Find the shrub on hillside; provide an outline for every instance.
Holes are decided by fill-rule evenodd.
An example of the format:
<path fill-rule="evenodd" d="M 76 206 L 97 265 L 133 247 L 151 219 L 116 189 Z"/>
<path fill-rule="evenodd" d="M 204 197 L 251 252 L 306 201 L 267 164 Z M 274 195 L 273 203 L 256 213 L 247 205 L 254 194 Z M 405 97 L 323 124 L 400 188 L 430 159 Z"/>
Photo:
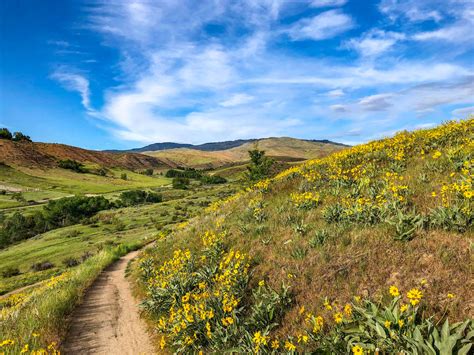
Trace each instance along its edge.
<path fill-rule="evenodd" d="M 205 184 L 222 184 L 227 182 L 227 179 L 218 175 L 203 175 L 200 179 L 201 182 Z"/>
<path fill-rule="evenodd" d="M 188 189 L 189 185 L 190 185 L 190 181 L 188 178 L 180 177 L 174 177 L 172 181 L 172 185 L 174 189 Z"/>
<path fill-rule="evenodd" d="M 94 215 L 99 211 L 112 208 L 114 205 L 102 196 L 87 197 L 83 196 L 74 196 L 50 201 L 45 205 L 41 211 L 37 211 L 30 215 L 24 215 L 19 212 L 14 213 L 11 217 L 6 218 L 0 231 L 0 248 L 4 247 L 22 240 L 30 238 L 38 234 L 57 228 L 75 224 Z"/>
<path fill-rule="evenodd" d="M 15 132 L 12 139 L 13 141 L 22 142 L 30 142 L 32 141 L 30 137 L 30 136 L 25 135 L 21 132 Z"/>
<path fill-rule="evenodd" d="M 31 267 L 31 269 L 34 271 L 42 271 L 54 268 L 55 266 L 54 264 L 48 261 L 42 261 L 44 262 L 40 262 L 34 263 Z"/>
<path fill-rule="evenodd" d="M 181 169 L 171 169 L 166 172 L 165 176 L 169 178 L 181 178 L 196 179 L 200 179 L 202 175 L 203 174 L 199 171 L 193 168 L 185 168 Z"/>
<path fill-rule="evenodd" d="M 0 139 L 12 140 L 13 136 L 11 132 L 6 128 L 0 128 Z"/>
<path fill-rule="evenodd" d="M 66 159 L 62 160 L 58 160 L 58 167 L 64 169 L 66 169 L 74 171 L 78 173 L 83 173 L 87 172 L 87 171 L 82 163 L 76 161 L 71 159 Z"/>
<path fill-rule="evenodd" d="M 5 269 L 1 272 L 3 278 L 8 278 L 19 275 L 20 273 L 20 269 L 19 271 L 18 267 L 9 267 Z"/>
<path fill-rule="evenodd" d="M 162 195 L 157 193 L 149 192 L 141 190 L 132 190 L 128 191 L 122 192 L 119 198 L 121 205 L 126 206 L 132 206 L 141 204 L 146 203 L 157 203 L 162 202 Z"/>

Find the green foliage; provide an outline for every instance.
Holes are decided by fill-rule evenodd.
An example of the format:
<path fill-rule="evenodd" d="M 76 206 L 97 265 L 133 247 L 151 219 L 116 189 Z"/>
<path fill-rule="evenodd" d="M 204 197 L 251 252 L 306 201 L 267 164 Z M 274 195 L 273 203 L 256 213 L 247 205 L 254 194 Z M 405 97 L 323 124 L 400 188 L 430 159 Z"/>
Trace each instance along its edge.
<path fill-rule="evenodd" d="M 3 223 L 3 227 L 0 231 L 0 248 L 4 247 L 19 241 L 30 238 L 36 235 L 53 229 L 79 223 L 82 219 L 90 217 L 102 210 L 108 209 L 114 206 L 109 201 L 102 196 L 87 197 L 83 196 L 74 196 L 76 197 L 64 198 L 50 201 L 44 206 L 42 210 L 29 215 L 24 215 L 16 211 L 11 217 L 5 219 Z"/>
<path fill-rule="evenodd" d="M 247 171 L 246 175 L 248 180 L 253 181 L 257 181 L 265 178 L 270 176 L 271 170 L 274 163 L 274 160 L 270 158 L 265 155 L 265 151 L 260 150 L 256 147 L 255 149 L 248 151 L 250 162 L 249 166 L 247 167 Z"/>
<path fill-rule="evenodd" d="M 132 190 L 130 191 L 126 191 L 122 193 L 119 198 L 122 206 L 132 206 L 141 204 L 146 203 L 157 203 L 162 202 L 163 198 L 161 194 L 140 190 Z"/>
<path fill-rule="evenodd" d="M 442 229 L 460 232 L 464 232 L 470 227 L 471 227 L 474 221 L 474 215 L 472 209 L 468 206 L 451 205 L 453 206 L 438 206 L 432 210 L 429 216 L 430 225 L 433 227 L 443 228 Z"/>
<path fill-rule="evenodd" d="M 426 219 L 422 216 L 414 212 L 407 213 L 399 209 L 396 214 L 389 222 L 395 229 L 395 239 L 397 240 L 408 241 L 414 238 L 416 231 L 422 229 L 424 226 Z"/>
<path fill-rule="evenodd" d="M 13 141 L 22 142 L 22 141 L 26 142 L 30 142 L 32 141 L 30 137 L 26 135 L 25 135 L 21 132 L 15 132 L 12 139 Z"/>
<path fill-rule="evenodd" d="M 309 241 L 309 245 L 313 248 L 324 245 L 329 238 L 329 234 L 328 231 L 323 229 L 324 230 L 317 230 L 314 235 Z"/>
<path fill-rule="evenodd" d="M 387 305 L 378 304 L 366 299 L 362 304 L 354 305 L 351 319 L 339 327 L 334 328 L 330 333 L 317 339 L 322 343 L 322 351 L 332 351 L 339 352 L 350 351 L 354 346 L 358 346 L 367 351 L 373 351 L 377 349 L 381 353 L 397 353 L 401 351 L 412 354 L 468 354 L 474 339 L 474 322 L 470 320 L 450 326 L 447 319 L 441 327 L 433 323 L 432 318 L 424 318 L 419 307 L 411 307 L 405 311 L 400 310 L 400 296 Z"/>
<path fill-rule="evenodd" d="M 128 175 L 126 173 L 122 173 L 120 177 L 122 180 L 128 180 Z"/>
<path fill-rule="evenodd" d="M 227 179 L 218 175 L 203 175 L 200 179 L 201 182 L 205 184 L 222 184 L 227 182 Z"/>
<path fill-rule="evenodd" d="M 187 168 L 183 169 L 171 169 L 166 172 L 165 177 L 172 178 L 180 178 L 195 179 L 199 179 L 202 177 L 202 173 L 199 171 L 193 168 Z"/>
<path fill-rule="evenodd" d="M 3 278 L 7 278 L 19 275 L 20 273 L 20 271 L 18 267 L 9 267 L 5 269 L 3 269 L 1 274 Z"/>
<path fill-rule="evenodd" d="M 148 176 L 152 176 L 154 172 L 152 168 L 147 168 L 149 169 L 144 170 L 143 174 Z"/>
<path fill-rule="evenodd" d="M 6 128 L 0 128 L 0 139 L 12 140 L 13 136 L 11 132 Z"/>
<path fill-rule="evenodd" d="M 182 190 L 188 189 L 189 185 L 190 185 L 190 181 L 188 178 L 182 177 L 174 177 L 172 181 L 172 185 L 174 189 L 184 189 Z"/>
<path fill-rule="evenodd" d="M 66 159 L 62 160 L 58 160 L 58 167 L 74 171 L 78 173 L 85 173 L 88 171 L 87 170 L 82 163 L 76 161 L 71 159 Z"/>

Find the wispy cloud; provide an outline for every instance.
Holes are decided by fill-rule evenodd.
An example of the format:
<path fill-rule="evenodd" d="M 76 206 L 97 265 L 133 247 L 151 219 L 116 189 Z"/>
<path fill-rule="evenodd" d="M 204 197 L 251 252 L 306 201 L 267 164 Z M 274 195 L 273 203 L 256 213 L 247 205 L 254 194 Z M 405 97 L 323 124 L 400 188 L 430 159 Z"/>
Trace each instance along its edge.
<path fill-rule="evenodd" d="M 302 40 L 306 39 L 315 40 L 322 40 L 334 37 L 354 27 L 354 20 L 348 15 L 339 10 L 329 10 L 313 17 L 309 19 L 303 19 L 292 25 L 288 32 L 289 36 L 294 40 Z"/>
<path fill-rule="evenodd" d="M 196 1 L 149 0 L 123 1 L 99 1 L 85 9 L 87 16 L 83 28 L 101 35 L 101 44 L 115 48 L 121 58 L 114 68 L 118 85 L 104 87 L 97 95 L 103 96 L 103 104 L 96 112 L 91 108 L 89 83 L 83 72 L 62 67 L 51 76 L 67 89 L 79 93 L 84 107 L 93 115 L 111 123 L 111 132 L 121 139 L 146 142 L 175 140 L 194 143 L 215 140 L 276 135 L 334 135 L 337 128 L 350 137 L 353 131 L 360 137 L 375 137 L 377 128 L 385 132 L 410 125 L 406 121 L 429 119 L 451 105 L 472 105 L 472 85 L 473 65 L 459 58 L 453 57 L 421 53 L 417 46 L 430 46 L 439 39 L 456 36 L 453 29 L 459 28 L 469 12 L 467 0 L 449 0 L 450 10 L 439 0 L 381 0 L 378 8 L 383 19 L 369 26 L 358 23 L 359 17 L 351 13 L 346 0 L 293 1 L 277 0 Z M 465 52 L 473 47 L 468 42 L 442 41 Z M 336 120 L 345 126 L 327 125 L 328 121 Z M 419 25 L 430 20 L 427 28 Z"/>
<path fill-rule="evenodd" d="M 74 91 L 78 93 L 81 97 L 81 102 L 84 107 L 87 111 L 94 111 L 92 107 L 91 108 L 90 96 L 89 81 L 83 75 L 74 72 L 67 68 L 63 67 L 58 69 L 51 74 L 51 78 L 58 81 L 64 88 L 70 91 Z"/>

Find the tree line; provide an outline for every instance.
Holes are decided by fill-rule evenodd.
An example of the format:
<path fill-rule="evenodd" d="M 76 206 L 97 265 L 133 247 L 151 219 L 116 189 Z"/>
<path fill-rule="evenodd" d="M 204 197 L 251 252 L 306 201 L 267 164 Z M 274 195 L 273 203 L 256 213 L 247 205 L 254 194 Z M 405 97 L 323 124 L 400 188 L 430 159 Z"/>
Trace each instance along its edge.
<path fill-rule="evenodd" d="M 12 133 L 6 128 L 0 128 L 0 139 L 2 139 L 14 141 L 18 142 L 22 141 L 26 141 L 30 142 L 32 141 L 30 137 L 26 135 L 21 132 L 16 132 Z"/>
<path fill-rule="evenodd" d="M 39 211 L 37 211 L 30 215 L 24 215 L 20 212 L 16 212 L 11 216 L 0 221 L 2 224 L 0 231 L 0 248 L 31 238 L 39 234 L 55 229 L 79 223 L 88 218 L 94 216 L 97 212 L 114 208 L 126 207 L 148 203 L 157 203 L 162 201 L 162 195 L 157 193 L 139 190 L 124 191 L 117 201 L 110 201 L 102 196 L 80 196 L 68 197 L 50 201 Z"/>

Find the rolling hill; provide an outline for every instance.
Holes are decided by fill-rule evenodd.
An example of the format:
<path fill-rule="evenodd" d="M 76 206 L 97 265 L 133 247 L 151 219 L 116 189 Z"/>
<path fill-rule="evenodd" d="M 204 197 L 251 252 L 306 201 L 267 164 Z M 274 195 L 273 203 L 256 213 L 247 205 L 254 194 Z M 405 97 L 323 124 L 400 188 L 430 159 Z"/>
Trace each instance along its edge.
<path fill-rule="evenodd" d="M 150 152 L 173 149 L 185 148 L 202 151 L 218 151 L 225 150 L 241 146 L 245 144 L 255 142 L 263 139 L 241 139 L 229 141 L 213 142 L 195 145 L 191 144 L 170 142 L 156 143 L 151 144 L 140 148 L 136 148 L 128 150 L 107 150 L 107 152 L 113 152 L 117 153 L 124 152 Z M 301 141 L 319 143 L 324 143 L 337 145 L 344 146 L 344 144 L 339 143 L 326 140 L 309 140 L 297 139 Z M 265 139 L 276 139 L 272 137 L 270 137 Z"/>
<path fill-rule="evenodd" d="M 473 197 L 474 118 L 459 122 L 449 122 L 433 129 L 399 133 L 393 137 L 350 148 L 291 168 L 271 179 L 265 180 L 209 207 L 206 213 L 171 233 L 163 235 L 153 248 L 145 250 L 138 263 L 137 280 L 143 291 L 143 305 L 158 332 L 160 346 L 174 352 L 301 353 L 405 353 L 420 354 L 469 353 L 474 337 L 472 285 Z"/>
<path fill-rule="evenodd" d="M 257 145 L 260 150 L 265 150 L 267 155 L 278 161 L 290 162 L 293 161 L 301 161 L 313 158 L 321 157 L 346 147 L 343 145 L 326 141 L 312 141 L 283 137 L 281 138 L 270 138 L 257 140 L 243 141 L 238 141 L 240 144 L 231 148 L 219 150 L 201 150 L 195 147 L 191 148 L 180 148 L 152 151 L 146 151 L 142 153 L 144 154 L 155 157 L 171 164 L 199 168 L 214 168 L 245 163 L 248 159 L 248 151 L 252 149 Z"/>
<path fill-rule="evenodd" d="M 152 168 L 165 168 L 170 167 L 166 163 L 154 157 L 133 153 L 123 153 L 115 154 L 84 149 L 63 144 L 59 144 L 28 142 L 15 142 L 7 140 L 0 140 L 0 161 L 9 165 L 22 166 L 30 168 L 52 168 L 57 166 L 58 160 L 67 159 L 75 160 L 84 164 L 93 164 L 107 168 L 121 168 L 130 170 Z"/>

